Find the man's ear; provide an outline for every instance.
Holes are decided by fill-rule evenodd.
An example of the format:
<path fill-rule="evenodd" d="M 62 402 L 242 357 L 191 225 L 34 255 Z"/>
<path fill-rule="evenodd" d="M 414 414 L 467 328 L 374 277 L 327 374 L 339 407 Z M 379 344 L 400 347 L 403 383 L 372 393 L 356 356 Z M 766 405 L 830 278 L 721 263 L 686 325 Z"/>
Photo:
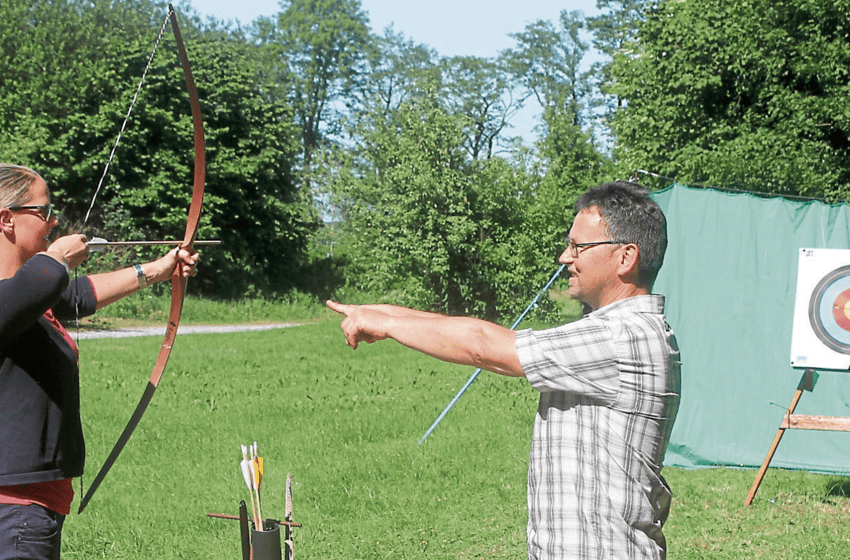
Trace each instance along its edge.
<path fill-rule="evenodd" d="M 630 243 L 621 247 L 618 273 L 623 279 L 628 279 L 633 283 L 637 284 L 639 277 L 640 251 L 639 246 L 634 243 Z"/>

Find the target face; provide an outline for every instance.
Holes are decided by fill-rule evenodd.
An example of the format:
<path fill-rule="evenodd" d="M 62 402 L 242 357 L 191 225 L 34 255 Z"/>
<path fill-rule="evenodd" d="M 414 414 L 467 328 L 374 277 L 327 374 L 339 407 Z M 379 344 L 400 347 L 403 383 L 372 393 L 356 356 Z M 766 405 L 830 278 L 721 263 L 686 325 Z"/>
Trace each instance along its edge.
<path fill-rule="evenodd" d="M 831 272 L 816 285 L 811 297 L 808 313 L 812 328 L 817 338 L 825 345 L 835 351 L 846 354 L 850 354 L 850 266 L 845 266 Z"/>
<path fill-rule="evenodd" d="M 850 370 L 850 250 L 810 249 L 801 249 L 798 268 L 797 293 L 792 341 L 791 366 L 818 369 Z"/>

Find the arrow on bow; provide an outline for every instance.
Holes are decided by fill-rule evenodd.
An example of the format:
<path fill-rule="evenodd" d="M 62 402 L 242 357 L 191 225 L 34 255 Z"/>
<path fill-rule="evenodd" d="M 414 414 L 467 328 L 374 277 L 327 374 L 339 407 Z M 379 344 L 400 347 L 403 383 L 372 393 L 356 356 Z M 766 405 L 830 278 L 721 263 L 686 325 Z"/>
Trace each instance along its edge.
<path fill-rule="evenodd" d="M 181 246 L 183 241 L 173 240 L 151 240 L 129 241 L 108 241 L 105 239 L 97 237 L 92 237 L 86 244 L 90 252 L 100 252 L 105 250 L 109 247 L 157 246 L 165 245 L 170 246 Z M 224 244 L 222 240 L 194 240 L 194 246 L 211 246 Z"/>
<path fill-rule="evenodd" d="M 181 276 L 179 263 L 172 276 L 171 304 L 166 332 L 148 384 L 136 409 L 115 445 L 82 500 L 79 509 L 79 514 L 83 511 L 128 441 L 148 406 L 158 385 L 170 355 L 175 339 L 181 316 L 187 280 Z M 171 24 L 189 95 L 194 129 L 194 149 L 195 153 L 193 191 L 187 222 L 181 248 L 191 250 L 194 243 L 199 223 L 204 194 L 205 176 L 205 146 L 202 115 L 196 88 L 173 6 L 168 4 L 168 18 Z"/>

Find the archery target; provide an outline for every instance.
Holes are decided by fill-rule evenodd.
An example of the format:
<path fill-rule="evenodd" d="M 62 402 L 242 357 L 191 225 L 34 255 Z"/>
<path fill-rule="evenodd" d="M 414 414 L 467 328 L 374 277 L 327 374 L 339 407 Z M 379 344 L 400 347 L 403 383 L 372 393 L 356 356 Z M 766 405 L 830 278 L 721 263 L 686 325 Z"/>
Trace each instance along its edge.
<path fill-rule="evenodd" d="M 850 371 L 850 250 L 824 249 L 801 249 L 799 257 L 794 320 L 792 333 L 791 362 L 792 367 Z"/>

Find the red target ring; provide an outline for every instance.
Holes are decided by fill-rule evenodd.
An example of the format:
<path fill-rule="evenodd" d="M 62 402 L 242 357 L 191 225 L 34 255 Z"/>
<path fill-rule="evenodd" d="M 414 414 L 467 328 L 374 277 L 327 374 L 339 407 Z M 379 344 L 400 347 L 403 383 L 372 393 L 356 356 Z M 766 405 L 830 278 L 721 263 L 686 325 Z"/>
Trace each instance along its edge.
<path fill-rule="evenodd" d="M 844 330 L 850 332 L 850 288 L 842 292 L 838 295 L 833 303 L 833 316 L 837 325 Z"/>

